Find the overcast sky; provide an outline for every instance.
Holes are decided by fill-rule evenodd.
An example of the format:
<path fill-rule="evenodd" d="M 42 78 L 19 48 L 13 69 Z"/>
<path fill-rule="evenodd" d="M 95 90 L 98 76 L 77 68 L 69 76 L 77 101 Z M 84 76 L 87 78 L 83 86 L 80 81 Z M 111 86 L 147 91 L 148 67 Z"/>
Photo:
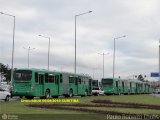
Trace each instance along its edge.
<path fill-rule="evenodd" d="M 90 11 L 90 10 L 94 12 L 83 15 L 77 17 L 77 72 L 91 75 L 96 79 L 100 79 L 102 76 L 102 56 L 97 53 L 109 53 L 105 58 L 104 62 L 105 66 L 105 77 L 112 77 L 113 71 L 112 67 L 113 65 L 113 44 L 114 38 L 126 35 L 126 38 L 116 39 L 116 53 L 115 76 L 127 77 L 131 77 L 138 74 L 147 75 L 148 79 L 150 79 L 150 72 L 158 72 L 158 48 L 160 36 L 160 0 L 0 0 L 0 11 L 6 13 L 16 16 L 15 40 L 15 44 L 14 67 L 27 67 L 27 50 L 22 47 L 28 48 L 29 46 L 36 49 L 30 51 L 30 68 L 36 68 L 47 69 L 48 39 L 38 36 L 40 34 L 47 37 L 50 37 L 51 41 L 50 60 L 50 70 L 59 70 L 71 72 L 74 72 L 74 63 L 75 19 L 75 15 Z M 13 18 L 5 15 L 0 14 L 0 62 L 11 66 L 12 44 Z"/>

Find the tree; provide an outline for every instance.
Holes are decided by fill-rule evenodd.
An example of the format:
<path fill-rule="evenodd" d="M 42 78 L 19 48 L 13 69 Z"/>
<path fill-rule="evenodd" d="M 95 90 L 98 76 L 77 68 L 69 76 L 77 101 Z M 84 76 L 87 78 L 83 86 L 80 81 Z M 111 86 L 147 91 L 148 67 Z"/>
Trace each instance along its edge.
<path fill-rule="evenodd" d="M 138 80 L 143 81 L 144 81 L 144 79 L 142 75 L 140 75 L 142 74 L 138 75 Z"/>
<path fill-rule="evenodd" d="M 0 63 L 0 71 L 1 75 L 5 77 L 7 81 L 10 81 L 11 77 L 11 68 L 10 70 L 9 65 L 5 65 L 2 63 Z"/>

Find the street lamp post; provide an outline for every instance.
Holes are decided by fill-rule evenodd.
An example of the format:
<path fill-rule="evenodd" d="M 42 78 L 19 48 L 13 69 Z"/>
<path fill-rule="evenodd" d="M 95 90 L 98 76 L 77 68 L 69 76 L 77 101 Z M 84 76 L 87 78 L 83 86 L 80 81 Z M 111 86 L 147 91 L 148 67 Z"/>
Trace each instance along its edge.
<path fill-rule="evenodd" d="M 77 21 L 77 17 L 85 14 L 91 13 L 93 11 L 89 11 L 87 12 L 75 15 L 75 60 L 74 71 L 76 74 L 76 67 L 77 63 L 76 58 L 76 28 L 77 30 L 76 25 Z"/>
<path fill-rule="evenodd" d="M 114 79 L 115 71 L 115 45 L 116 39 L 121 39 L 119 38 L 127 37 L 125 35 L 120 37 L 114 38 L 114 47 L 113 60 L 113 77 Z"/>
<path fill-rule="evenodd" d="M 29 67 L 29 54 L 31 50 L 36 49 L 34 48 L 30 48 L 30 46 L 27 48 L 23 47 L 23 48 L 28 50 L 28 69 Z"/>
<path fill-rule="evenodd" d="M 106 55 L 110 53 L 106 53 L 102 52 L 104 53 L 99 53 L 97 54 L 103 55 L 103 79 L 104 77 L 104 55 Z"/>
<path fill-rule="evenodd" d="M 50 37 L 45 37 L 47 36 L 38 35 L 45 38 L 48 38 L 49 42 L 48 47 L 48 71 L 49 69 L 49 65 L 50 59 L 49 61 L 50 57 Z"/>
<path fill-rule="evenodd" d="M 11 82 L 13 78 L 13 71 L 14 57 L 14 45 L 15 31 L 15 16 L 13 15 L 1 12 L 0 13 L 7 16 L 13 17 L 13 21 L 14 19 L 13 24 L 13 36 L 12 40 L 13 38 L 12 49 L 12 59 L 11 72 Z"/>
<path fill-rule="evenodd" d="M 160 39 L 159 41 L 159 82 L 160 80 Z"/>

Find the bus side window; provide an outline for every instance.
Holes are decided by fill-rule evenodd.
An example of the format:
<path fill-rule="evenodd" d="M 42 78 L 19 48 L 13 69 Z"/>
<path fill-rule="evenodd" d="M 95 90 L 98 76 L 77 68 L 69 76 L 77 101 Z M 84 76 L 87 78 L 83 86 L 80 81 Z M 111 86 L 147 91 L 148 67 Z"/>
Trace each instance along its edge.
<path fill-rule="evenodd" d="M 46 72 L 45 77 L 45 83 L 48 83 L 49 82 L 48 75 Z"/>
<path fill-rule="evenodd" d="M 40 74 L 39 75 L 39 84 L 44 84 L 44 80 L 43 82 L 44 79 L 44 76 Z"/>
<path fill-rule="evenodd" d="M 81 78 L 81 83 L 79 84 L 83 84 L 84 80 L 84 77 Z"/>
<path fill-rule="evenodd" d="M 84 84 L 86 84 L 87 80 L 86 76 L 84 79 Z"/>
<path fill-rule="evenodd" d="M 54 83 L 55 82 L 55 78 L 56 77 L 52 76 L 53 77 L 52 82 Z"/>
<path fill-rule="evenodd" d="M 36 71 L 35 76 L 35 82 L 38 83 L 38 73 Z"/>
<path fill-rule="evenodd" d="M 54 76 L 52 75 L 50 76 L 49 77 L 49 81 L 50 83 L 54 83 Z"/>
<path fill-rule="evenodd" d="M 75 77 L 75 85 L 78 85 L 78 79 L 79 78 Z"/>
<path fill-rule="evenodd" d="M 126 86 L 125 85 L 123 81 L 122 83 L 122 87 Z"/>
<path fill-rule="evenodd" d="M 59 76 L 60 75 L 55 75 L 55 84 L 58 84 Z"/>
<path fill-rule="evenodd" d="M 74 77 L 69 77 L 69 83 L 74 83 Z"/>
<path fill-rule="evenodd" d="M 78 84 L 81 84 L 81 78 L 78 78 Z"/>
<path fill-rule="evenodd" d="M 60 75 L 60 83 L 62 83 L 63 82 L 62 75 L 61 73 Z"/>
<path fill-rule="evenodd" d="M 118 81 L 116 81 L 116 87 L 118 87 Z"/>

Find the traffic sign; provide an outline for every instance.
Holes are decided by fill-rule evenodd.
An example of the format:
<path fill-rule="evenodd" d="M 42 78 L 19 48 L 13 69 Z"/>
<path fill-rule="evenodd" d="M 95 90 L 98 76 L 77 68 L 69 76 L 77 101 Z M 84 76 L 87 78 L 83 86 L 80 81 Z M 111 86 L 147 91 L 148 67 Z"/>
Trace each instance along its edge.
<path fill-rule="evenodd" d="M 160 77 L 160 73 L 158 72 L 152 72 L 151 75 L 151 77 Z"/>

